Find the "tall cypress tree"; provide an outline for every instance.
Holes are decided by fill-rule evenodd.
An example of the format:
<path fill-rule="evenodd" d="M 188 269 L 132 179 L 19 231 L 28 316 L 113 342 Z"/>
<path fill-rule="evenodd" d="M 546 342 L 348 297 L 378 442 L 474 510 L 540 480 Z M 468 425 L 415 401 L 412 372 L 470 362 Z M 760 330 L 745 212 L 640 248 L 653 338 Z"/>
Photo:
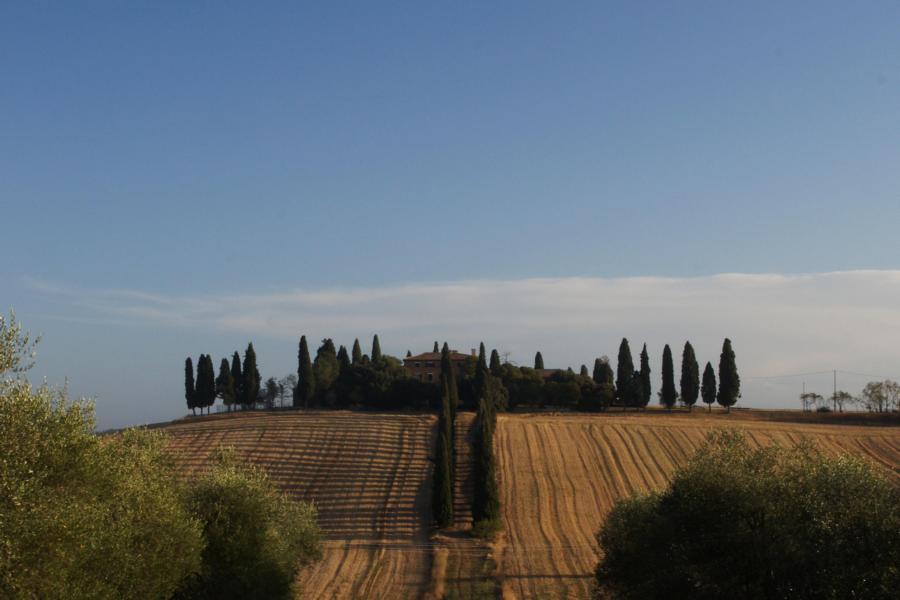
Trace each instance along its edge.
<path fill-rule="evenodd" d="M 362 354 L 358 338 L 353 341 L 355 342 L 353 343 L 351 356 L 353 365 L 359 365 L 362 361 Z"/>
<path fill-rule="evenodd" d="M 196 407 L 195 400 L 196 392 L 192 359 L 189 356 L 185 361 L 185 398 L 187 403 L 187 407 L 196 417 Z"/>
<path fill-rule="evenodd" d="M 711 412 L 711 406 L 716 400 L 717 391 L 716 388 L 717 385 L 715 373 L 713 367 L 710 362 L 707 362 L 702 378 L 701 395 L 703 402 L 708 404 L 708 412 Z"/>
<path fill-rule="evenodd" d="M 231 372 L 234 383 L 234 404 L 240 404 L 241 402 L 243 391 L 243 375 L 241 361 L 239 353 L 236 350 L 233 354 L 231 364 Z"/>
<path fill-rule="evenodd" d="M 438 439 L 433 482 L 433 511 L 435 519 L 440 527 L 446 527 L 452 524 L 453 516 L 453 459 L 454 449 L 453 444 L 454 430 L 450 407 L 450 393 L 447 374 L 442 371 L 441 378 L 441 408 L 438 421 Z"/>
<path fill-rule="evenodd" d="M 719 366 L 719 386 L 717 398 L 718 403 L 723 406 L 730 412 L 730 407 L 735 404 L 740 395 L 740 379 L 737 370 L 735 356 L 730 339 L 726 338 L 724 341 Z"/>
<path fill-rule="evenodd" d="M 651 370 L 649 364 L 649 357 L 647 351 L 646 342 L 643 346 L 640 356 L 640 366 L 641 390 L 640 405 L 644 407 L 648 405 L 651 397 Z"/>
<path fill-rule="evenodd" d="M 256 402 L 259 394 L 260 386 L 260 378 L 255 351 L 252 342 L 248 344 L 245 354 L 242 371 L 243 371 L 243 391 L 242 402 L 245 406 L 252 407 Z"/>
<path fill-rule="evenodd" d="M 590 378 L 590 375 L 588 369 L 586 365 L 582 364 L 580 370 L 580 376 L 584 378 Z"/>
<path fill-rule="evenodd" d="M 203 410 L 206 406 L 208 392 L 206 388 L 206 358 L 204 354 L 200 354 L 197 361 L 195 393 L 195 406 L 201 409 L 201 415 L 203 414 Z"/>
<path fill-rule="evenodd" d="M 411 350 L 407 350 L 406 357 L 407 358 L 413 357 L 412 356 Z"/>
<path fill-rule="evenodd" d="M 690 342 L 688 340 L 684 346 L 682 358 L 680 383 L 681 399 L 682 403 L 687 406 L 692 410 L 693 406 L 697 401 L 700 390 L 700 381 L 699 366 L 697 362 L 694 350 Z"/>
<path fill-rule="evenodd" d="M 534 370 L 541 370 L 545 369 L 542 355 L 540 351 L 535 353 L 534 364 Z"/>
<path fill-rule="evenodd" d="M 298 381 L 293 400 L 294 407 L 308 409 L 310 403 L 314 397 L 316 385 L 314 371 L 305 334 L 300 338 L 298 353 Z M 354 354 L 359 350 L 358 339 L 354 346 Z M 352 364 L 358 364 L 355 359 Z"/>
<path fill-rule="evenodd" d="M 210 411 L 210 407 L 214 405 L 216 396 L 215 373 L 214 367 L 210 354 L 203 357 L 204 366 L 203 373 L 203 404 L 207 410 L 208 415 Z"/>
<path fill-rule="evenodd" d="M 339 364 L 333 341 L 329 338 L 325 338 L 322 342 L 321 346 L 317 349 L 316 357 L 313 362 L 313 369 L 315 376 L 317 399 L 323 404 L 330 407 L 337 398 L 333 393 L 333 387 L 340 373 Z"/>
<path fill-rule="evenodd" d="M 474 465 L 474 487 L 472 511 L 474 521 L 476 526 L 484 522 L 496 522 L 500 515 L 499 491 L 496 473 L 496 464 L 492 441 L 496 420 L 496 416 L 490 398 L 480 398 L 476 426 L 474 445 L 475 456 Z"/>
<path fill-rule="evenodd" d="M 602 362 L 600 358 L 596 358 L 593 367 L 592 378 L 595 383 L 603 383 L 602 379 L 604 375 L 604 371 Z"/>
<path fill-rule="evenodd" d="M 489 369 L 492 375 L 496 376 L 500 376 L 501 372 L 501 367 L 500 358 L 498 353 L 496 349 L 493 349 L 491 353 L 490 358 Z"/>
<path fill-rule="evenodd" d="M 433 353 L 437 353 L 440 352 L 439 347 L 438 341 L 435 341 L 433 347 Z"/>
<path fill-rule="evenodd" d="M 626 406 L 630 404 L 628 396 L 634 387 L 631 382 L 634 375 L 634 365 L 632 356 L 627 338 L 623 338 L 620 344 L 618 355 L 618 360 L 615 383 L 617 391 L 617 397 L 620 403 Z"/>
<path fill-rule="evenodd" d="M 381 362 L 383 357 L 382 352 L 380 346 L 380 342 L 377 333 L 373 338 L 371 356 L 371 361 L 376 364 Z"/>
<path fill-rule="evenodd" d="M 670 347 L 666 344 L 663 351 L 662 368 L 662 387 L 659 395 L 661 403 L 669 410 L 673 408 L 677 399 L 677 394 L 674 381 L 674 372 L 673 359 Z"/>
<path fill-rule="evenodd" d="M 223 357 L 220 364 L 219 373 L 216 382 L 216 389 L 217 393 L 222 399 L 225 406 L 230 410 L 235 401 L 235 396 L 234 381 L 228 359 Z"/>
<path fill-rule="evenodd" d="M 478 369 L 482 371 L 487 371 L 487 367 L 485 346 L 483 342 L 480 342 L 478 360 Z"/>
<path fill-rule="evenodd" d="M 443 376 L 446 373 L 449 395 L 451 420 L 455 427 L 455 419 L 459 402 L 459 396 L 457 376 L 455 366 L 450 358 L 450 351 L 447 343 L 445 342 L 442 347 L 441 370 Z M 454 462 L 455 460 L 455 449 L 454 451 Z"/>
<path fill-rule="evenodd" d="M 345 346 L 341 345 L 338 350 L 337 355 L 337 359 L 339 367 L 341 373 L 345 372 L 350 366 L 350 360 L 349 355 Z"/>

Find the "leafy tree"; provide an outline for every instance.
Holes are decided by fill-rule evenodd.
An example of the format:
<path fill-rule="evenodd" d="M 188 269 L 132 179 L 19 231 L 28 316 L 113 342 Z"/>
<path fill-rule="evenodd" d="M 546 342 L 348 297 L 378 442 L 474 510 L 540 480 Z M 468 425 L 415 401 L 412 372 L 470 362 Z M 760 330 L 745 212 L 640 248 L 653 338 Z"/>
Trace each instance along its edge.
<path fill-rule="evenodd" d="M 0 598 L 172 598 L 183 580 L 198 569 L 203 542 L 201 526 L 185 511 L 183 485 L 174 473 L 165 439 L 158 433 L 137 428 L 102 437 L 95 434 L 93 406 L 89 403 L 68 401 L 64 394 L 43 386 L 34 389 L 22 375 L 28 368 L 34 344 L 18 323 L 0 318 Z"/>
<path fill-rule="evenodd" d="M 871 412 L 888 412 L 892 410 L 896 410 L 900 405 L 900 385 L 890 380 L 867 383 L 861 394 L 861 400 L 864 407 Z"/>
<path fill-rule="evenodd" d="M 682 358 L 680 383 L 681 401 L 685 405 L 691 410 L 696 403 L 700 392 L 700 379 L 699 368 L 693 347 L 688 340 L 684 346 Z"/>
<path fill-rule="evenodd" d="M 492 375 L 499 376 L 501 371 L 501 364 L 499 355 L 496 349 L 493 349 L 491 353 L 490 358 L 489 369 Z"/>
<path fill-rule="evenodd" d="M 322 340 L 322 345 L 318 348 L 314 362 L 313 367 L 315 378 L 317 395 L 321 403 L 327 406 L 331 406 L 335 403 L 336 397 L 333 387 L 340 373 L 340 366 L 336 355 L 334 343 L 329 337 Z"/>
<path fill-rule="evenodd" d="M 357 365 L 361 363 L 363 357 L 360 346 L 358 338 L 353 341 L 354 342 L 351 353 L 352 363 L 353 365 Z"/>
<path fill-rule="evenodd" d="M 252 343 L 249 343 L 245 352 L 242 370 L 243 376 L 243 386 L 241 403 L 246 407 L 252 407 L 256 402 L 259 395 L 261 381 L 259 372 L 257 366 L 256 354 Z"/>
<path fill-rule="evenodd" d="M 855 399 L 851 394 L 843 390 L 839 390 L 833 393 L 832 398 L 833 405 L 836 410 L 843 412 L 845 406 L 853 403 Z"/>
<path fill-rule="evenodd" d="M 708 412 L 711 412 L 711 406 L 716 400 L 716 388 L 717 384 L 714 370 L 710 362 L 707 362 L 702 378 L 701 395 L 702 401 L 708 405 Z"/>
<path fill-rule="evenodd" d="M 190 493 L 189 506 L 202 524 L 206 540 L 199 575 L 191 581 L 184 595 L 189 598 L 228 599 L 292 598 L 292 586 L 299 567 L 321 555 L 321 535 L 316 522 L 316 510 L 312 504 L 292 501 L 276 487 L 260 468 L 238 462 L 233 451 L 219 450 L 212 469 L 198 481 Z"/>
<path fill-rule="evenodd" d="M 371 361 L 376 364 L 380 362 L 383 357 L 378 336 L 376 333 L 373 338 L 371 356 Z"/>
<path fill-rule="evenodd" d="M 316 386 L 315 376 L 307 342 L 305 335 L 300 338 L 298 354 L 298 383 L 294 393 L 293 404 L 295 408 L 303 407 L 305 409 L 309 409 L 309 404 L 313 399 L 315 394 Z M 361 363 L 355 357 L 359 350 L 358 340 L 355 341 L 353 351 L 353 364 Z"/>
<path fill-rule="evenodd" d="M 220 363 L 219 374 L 216 380 L 216 391 L 218 396 L 222 398 L 224 404 L 230 411 L 236 400 L 234 381 L 229 363 L 227 358 L 223 358 Z"/>
<path fill-rule="evenodd" d="M 615 386 L 617 391 L 619 402 L 627 406 L 632 405 L 629 401 L 629 392 L 634 390 L 631 380 L 634 375 L 634 365 L 628 341 L 626 338 L 623 338 L 619 348 L 617 370 Z"/>
<path fill-rule="evenodd" d="M 538 351 L 535 356 L 534 363 L 534 370 L 541 370 L 545 369 L 542 355 L 540 351 Z"/>
<path fill-rule="evenodd" d="M 735 354 L 732 349 L 731 340 L 727 338 L 724 341 L 719 366 L 719 386 L 717 398 L 717 402 L 724 407 L 730 412 L 730 407 L 735 404 L 740 395 L 740 379 L 737 370 L 735 359 Z"/>
<path fill-rule="evenodd" d="M 641 380 L 641 397 L 640 406 L 646 406 L 649 402 L 651 395 L 651 370 L 649 364 L 649 356 L 648 356 L 646 344 L 644 344 L 640 356 L 640 369 L 639 373 Z"/>
<path fill-rule="evenodd" d="M 662 387 L 659 394 L 661 403 L 669 410 L 673 408 L 677 399 L 677 394 L 674 381 L 674 371 L 672 354 L 669 345 L 665 344 L 663 352 L 662 369 Z"/>
<path fill-rule="evenodd" d="M 810 411 L 822 402 L 823 396 L 817 393 L 811 392 L 800 394 L 803 411 Z"/>
<path fill-rule="evenodd" d="M 894 598 L 900 586 L 900 493 L 871 462 L 849 455 L 828 457 L 807 443 L 793 448 L 751 448 L 741 433 L 721 432 L 711 435 L 685 468 L 678 470 L 667 490 L 620 501 L 608 516 L 597 537 L 603 558 L 595 572 L 600 595 L 620 598 L 800 598 Z"/>
<path fill-rule="evenodd" d="M 187 408 L 192 411 L 195 416 L 196 414 L 196 392 L 192 359 L 189 356 L 185 361 L 185 396 L 187 403 Z"/>
<path fill-rule="evenodd" d="M 274 377 L 269 377 L 265 383 L 265 390 L 264 395 L 266 407 L 270 409 L 274 407 L 274 402 L 279 393 L 279 389 L 278 380 Z"/>

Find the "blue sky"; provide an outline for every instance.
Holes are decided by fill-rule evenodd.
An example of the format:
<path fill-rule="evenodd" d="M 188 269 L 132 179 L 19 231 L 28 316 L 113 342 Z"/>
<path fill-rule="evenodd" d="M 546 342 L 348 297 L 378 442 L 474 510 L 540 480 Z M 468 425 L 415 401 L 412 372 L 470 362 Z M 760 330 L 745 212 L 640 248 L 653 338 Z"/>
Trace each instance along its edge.
<path fill-rule="evenodd" d="M 320 314 L 283 323 L 269 313 L 259 331 L 232 326 L 245 304 L 230 302 L 229 324 L 156 319 L 122 291 L 160 296 L 177 305 L 256 294 L 267 298 L 290 291 L 355 290 L 360 293 L 458 281 L 509 282 L 545 278 L 687 278 L 685 285 L 719 273 L 812 273 L 897 269 L 900 250 L 895 231 L 900 218 L 900 5 L 894 2 L 693 3 L 453 3 L 194 4 L 36 3 L 0 6 L 0 212 L 2 216 L 0 306 L 14 308 L 29 328 L 45 333 L 35 374 L 57 382 L 68 376 L 73 394 L 96 396 L 101 425 L 118 425 L 180 415 L 180 366 L 185 355 L 211 351 L 216 358 L 255 339 L 278 376 L 291 370 L 297 328 L 327 335 Z M 394 352 L 454 335 L 422 319 L 417 327 L 399 327 L 385 343 Z M 617 326 L 591 330 L 599 354 L 614 354 L 618 339 L 644 322 L 637 312 Z M 361 339 L 383 329 L 381 311 L 356 321 Z M 493 332 L 501 347 L 529 325 L 525 321 Z M 592 358 L 560 350 L 558 362 L 575 366 Z M 547 347 L 559 341 L 547 338 L 522 338 Z M 466 348 L 477 331 L 455 342 Z"/>

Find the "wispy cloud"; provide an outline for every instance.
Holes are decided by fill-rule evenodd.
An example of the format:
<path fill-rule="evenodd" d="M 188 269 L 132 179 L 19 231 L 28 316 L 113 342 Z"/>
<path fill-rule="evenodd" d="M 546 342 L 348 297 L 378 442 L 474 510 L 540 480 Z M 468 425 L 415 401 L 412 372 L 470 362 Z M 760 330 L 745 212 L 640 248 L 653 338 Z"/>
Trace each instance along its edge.
<path fill-rule="evenodd" d="M 701 359 L 716 362 L 723 337 L 732 338 L 745 377 L 800 372 L 833 368 L 880 373 L 900 372 L 900 271 L 849 271 L 814 274 L 727 274 L 688 278 L 649 277 L 486 280 L 414 284 L 368 288 L 296 289 L 264 294 L 170 295 L 136 290 L 88 290 L 32 281 L 31 287 L 63 303 L 100 313 L 164 326 L 243 334 L 252 339 L 266 337 L 296 340 L 302 332 L 314 339 L 330 336 L 343 343 L 379 332 L 386 346 L 396 352 L 421 349 L 437 338 L 465 350 L 480 340 L 510 353 L 513 359 L 526 363 L 538 348 L 552 365 L 576 367 L 602 354 L 614 355 L 621 337 L 630 338 L 635 355 L 647 341 L 656 374 L 663 343 L 670 343 L 677 357 L 684 340 L 691 339 Z"/>

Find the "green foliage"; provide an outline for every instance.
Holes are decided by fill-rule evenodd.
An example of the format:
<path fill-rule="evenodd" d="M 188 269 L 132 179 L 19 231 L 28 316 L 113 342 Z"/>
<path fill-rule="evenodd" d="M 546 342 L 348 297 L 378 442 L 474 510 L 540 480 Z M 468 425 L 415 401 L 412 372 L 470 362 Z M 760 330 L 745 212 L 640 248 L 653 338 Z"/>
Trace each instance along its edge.
<path fill-rule="evenodd" d="M 534 363 L 534 370 L 542 370 L 545 368 L 543 358 L 541 352 L 538 351 L 535 356 Z"/>
<path fill-rule="evenodd" d="M 297 370 L 298 384 L 294 391 L 293 404 L 294 408 L 308 408 L 314 397 L 316 388 L 315 374 L 313 368 L 306 338 L 304 334 L 300 339 L 298 353 L 298 372 Z M 359 350 L 358 339 L 353 348 L 354 355 L 353 364 L 357 364 L 356 355 Z"/>
<path fill-rule="evenodd" d="M 684 347 L 682 357 L 680 385 L 681 399 L 682 403 L 692 409 L 693 405 L 696 404 L 700 390 L 700 379 L 699 368 L 693 347 L 688 340 Z"/>
<path fill-rule="evenodd" d="M 336 395 L 332 388 L 341 372 L 333 341 L 329 338 L 322 340 L 322 345 L 318 348 L 313 365 L 314 376 L 316 384 L 317 400 L 320 405 L 332 407 L 336 402 Z"/>
<path fill-rule="evenodd" d="M 45 387 L 35 390 L 25 381 L 0 384 L 0 598 L 170 598 L 185 578 L 200 568 L 201 527 L 184 508 L 182 489 L 170 466 L 160 434 L 132 429 L 116 436 L 98 437 L 93 432 L 93 408 L 90 404 L 70 403 Z"/>
<path fill-rule="evenodd" d="M 185 396 L 187 404 L 187 408 L 195 413 L 196 405 L 196 393 L 193 364 L 192 360 L 189 356 L 185 361 Z"/>
<path fill-rule="evenodd" d="M 659 394 L 661 404 L 671 411 L 677 400 L 677 394 L 674 381 L 674 373 L 673 360 L 671 350 L 667 343 L 664 347 L 662 363 L 662 387 Z"/>
<path fill-rule="evenodd" d="M 351 356 L 353 365 L 357 365 L 361 363 L 363 355 L 362 354 L 361 349 L 358 338 L 354 340 L 352 348 L 352 352 Z"/>
<path fill-rule="evenodd" d="M 202 567 L 198 576 L 191 581 L 184 592 L 184 597 L 212 599 L 290 598 L 298 567 L 321 555 L 321 537 L 316 521 L 316 508 L 308 503 L 292 501 L 275 487 L 262 470 L 239 462 L 231 451 L 220 450 L 213 468 L 196 482 L 191 490 L 188 504 L 202 524 L 206 545 L 202 554 Z"/>
<path fill-rule="evenodd" d="M 496 377 L 500 375 L 501 369 L 501 364 L 499 354 L 496 349 L 492 349 L 490 357 L 489 368 L 491 374 Z"/>
<path fill-rule="evenodd" d="M 900 494 L 871 463 L 849 455 L 826 457 L 807 442 L 790 449 L 775 447 L 752 449 L 741 434 L 733 432 L 713 433 L 686 467 L 678 471 L 666 491 L 619 502 L 609 515 L 597 537 L 604 557 L 597 570 L 598 593 L 619 598 L 689 597 L 694 598 L 894 598 L 900 586 Z"/>
<path fill-rule="evenodd" d="M 231 372 L 234 383 L 235 403 L 240 403 L 243 393 L 243 375 L 241 361 L 239 353 L 236 350 L 233 354 L 231 364 Z"/>
<path fill-rule="evenodd" d="M 648 356 L 646 344 L 644 344 L 640 356 L 640 367 L 639 374 L 641 382 L 641 389 L 639 406 L 646 407 L 651 397 L 651 370 L 649 364 L 649 356 Z"/>
<path fill-rule="evenodd" d="M 719 385 L 717 397 L 717 402 L 721 405 L 725 407 L 730 411 L 730 407 L 735 404 L 740 395 L 740 379 L 737 370 L 735 359 L 735 354 L 732 349 L 731 340 L 727 338 L 724 341 L 719 366 Z"/>
<path fill-rule="evenodd" d="M 219 374 L 216 380 L 216 391 L 218 396 L 222 398 L 224 405 L 230 409 L 236 400 L 235 388 L 233 375 L 227 359 L 223 358 L 220 364 Z"/>
<path fill-rule="evenodd" d="M 383 356 L 380 345 L 379 337 L 376 333 L 373 338 L 371 354 L 371 361 L 374 363 L 378 363 L 382 360 Z"/>
<path fill-rule="evenodd" d="M 31 368 L 35 354 L 35 348 L 40 338 L 32 339 L 29 333 L 23 329 L 20 323 L 16 320 L 14 311 L 10 311 L 8 319 L 0 315 L 0 374 L 12 374 L 16 375 L 24 372 Z"/>
<path fill-rule="evenodd" d="M 248 343 L 245 353 L 242 371 L 242 389 L 241 404 L 248 407 L 255 404 L 259 395 L 261 381 L 259 372 L 257 366 L 256 354 L 252 343 Z"/>
<path fill-rule="evenodd" d="M 615 385 L 617 392 L 619 402 L 626 406 L 633 406 L 635 403 L 633 399 L 636 386 L 631 381 L 634 377 L 634 365 L 629 344 L 627 339 L 623 338 L 619 346 L 617 368 Z"/>
<path fill-rule="evenodd" d="M 337 354 L 337 358 L 339 367 L 339 372 L 344 372 L 350 367 L 351 363 L 349 355 L 345 346 L 341 345 L 338 350 Z"/>
<path fill-rule="evenodd" d="M 582 364 L 579 373 L 580 377 L 586 378 L 590 378 L 590 374 L 586 365 Z"/>
<path fill-rule="evenodd" d="M 490 532 L 495 528 L 490 524 L 499 522 L 500 516 L 500 504 L 496 468 L 496 459 L 493 447 L 493 436 L 496 425 L 496 410 L 493 403 L 489 397 L 482 397 L 476 418 L 474 442 L 474 485 L 472 511 L 474 524 L 473 532 L 480 531 Z M 488 381 L 493 380 L 499 382 L 496 378 L 490 377 Z"/>
<path fill-rule="evenodd" d="M 437 442 L 436 453 L 434 461 L 432 506 L 434 518 L 439 527 L 449 527 L 453 521 L 454 450 L 454 426 L 450 406 L 450 395 L 447 374 L 441 373 L 441 408 L 437 425 Z"/>
<path fill-rule="evenodd" d="M 701 397 L 703 402 L 707 404 L 710 412 L 711 410 L 711 406 L 716 400 L 716 391 L 717 387 L 715 372 L 710 362 L 707 362 L 703 375 L 701 389 Z"/>
<path fill-rule="evenodd" d="M 198 360 L 197 377 L 195 392 L 195 406 L 202 409 L 207 408 L 213 405 L 216 397 L 216 387 L 214 369 L 210 355 L 201 354 Z"/>

